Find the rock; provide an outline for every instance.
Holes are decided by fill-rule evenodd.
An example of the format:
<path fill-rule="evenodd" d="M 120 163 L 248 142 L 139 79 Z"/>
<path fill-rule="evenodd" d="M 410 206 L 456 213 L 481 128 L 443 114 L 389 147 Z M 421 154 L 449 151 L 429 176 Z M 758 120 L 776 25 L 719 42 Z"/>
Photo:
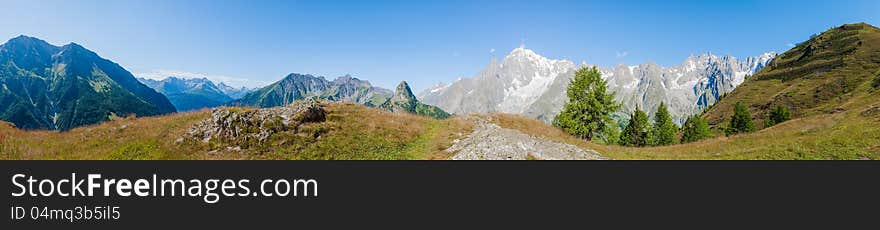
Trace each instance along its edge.
<path fill-rule="evenodd" d="M 861 112 L 860 115 L 867 117 L 873 116 L 880 115 L 880 104 L 877 104 Z"/>
<path fill-rule="evenodd" d="M 450 152 L 458 152 L 453 156 L 452 160 L 526 160 L 531 159 L 554 160 L 602 160 L 607 158 L 602 157 L 595 151 L 582 149 L 576 146 L 564 143 L 560 143 L 528 135 L 512 129 L 506 129 L 482 118 L 473 118 L 477 120 L 477 124 L 472 134 L 466 138 L 456 142 L 453 146 L 446 150 Z"/>
<path fill-rule="evenodd" d="M 290 131 L 295 131 L 298 126 L 304 123 L 325 121 L 326 112 L 323 104 L 311 100 L 307 101 L 298 101 L 285 106 L 250 110 L 238 108 L 214 108 L 210 117 L 197 123 L 191 127 L 184 137 L 207 142 L 216 140 L 226 146 L 236 146 L 231 148 L 246 148 L 251 145 L 264 143 L 275 133 Z"/>

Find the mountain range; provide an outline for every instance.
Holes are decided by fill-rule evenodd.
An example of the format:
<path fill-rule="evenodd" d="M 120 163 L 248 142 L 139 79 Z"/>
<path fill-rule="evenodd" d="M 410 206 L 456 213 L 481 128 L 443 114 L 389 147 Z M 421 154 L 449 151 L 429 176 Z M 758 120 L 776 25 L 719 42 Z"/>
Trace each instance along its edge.
<path fill-rule="evenodd" d="M 546 58 L 529 49 L 520 47 L 510 52 L 500 63 L 494 57 L 485 69 L 472 78 L 460 79 L 449 84 L 439 84 L 429 88 L 418 94 L 419 99 L 425 103 L 435 105 L 447 111 L 457 114 L 500 112 L 525 115 L 549 122 L 558 114 L 567 99 L 565 91 L 578 66 L 569 60 L 555 60 Z M 678 122 L 682 122 L 689 115 L 700 112 L 713 104 L 722 96 L 743 82 L 746 78 L 762 68 L 774 57 L 776 53 L 767 53 L 741 60 L 731 56 L 719 56 L 708 54 L 688 57 L 680 66 L 664 67 L 651 62 L 635 66 L 598 67 L 611 90 L 616 93 L 616 99 L 624 105 L 623 109 L 619 114 L 626 114 L 638 107 L 643 110 L 652 111 L 663 101 L 668 105 L 671 114 Z M 582 62 L 581 66 L 591 66 Z"/>
<path fill-rule="evenodd" d="M 141 82 L 166 96 L 178 111 L 188 111 L 214 107 L 224 105 L 234 99 L 218 86 L 206 78 L 196 78 L 186 79 L 171 76 L 161 80 L 138 78 Z M 236 90 L 234 88 L 224 85 L 229 90 Z M 241 89 L 246 91 L 246 88 Z"/>
<path fill-rule="evenodd" d="M 120 66 L 75 43 L 58 47 L 36 38 L 19 36 L 0 46 L 0 110 L 0 120 L 9 121 L 19 128 L 30 129 L 66 130 L 80 126 L 110 120 L 115 117 L 160 115 L 181 111 L 188 111 L 227 105 L 263 107 L 284 106 L 296 100 L 319 99 L 330 101 L 350 102 L 397 112 L 404 112 L 440 118 L 450 115 L 436 107 L 423 104 L 418 101 L 407 84 L 403 81 L 396 92 L 373 86 L 369 82 L 346 75 L 330 81 L 323 77 L 301 74 L 292 74 L 268 86 L 254 90 L 243 87 L 237 88 L 222 83 L 216 84 L 205 78 L 182 78 L 171 76 L 161 80 L 137 78 Z"/>
<path fill-rule="evenodd" d="M 280 80 L 267 86 L 247 94 L 241 98 L 232 102 L 235 105 L 259 107 L 270 107 L 287 105 L 297 100 L 316 99 L 320 99 L 332 101 L 351 102 L 371 106 L 377 106 L 383 103 L 392 96 L 392 91 L 382 88 L 373 86 L 367 81 L 358 79 L 348 75 L 339 77 L 332 81 L 327 80 L 323 77 L 318 77 L 307 74 L 299 74 L 293 73 Z"/>
<path fill-rule="evenodd" d="M 302 103 L 270 109 L 230 108 L 133 119 L 111 119 L 117 116 L 136 114 L 141 117 L 146 109 L 174 111 L 173 105 L 161 94 L 138 82 L 120 67 L 75 44 L 57 47 L 33 38 L 18 37 L 0 46 L 0 107 L 2 119 L 16 123 L 0 122 L 0 159 L 402 159 L 454 159 L 461 154 L 480 154 L 475 159 L 548 159 L 537 150 L 566 150 L 562 153 L 590 152 L 607 159 L 758 159 L 769 160 L 792 159 L 880 159 L 880 28 L 863 23 L 837 26 L 815 35 L 777 56 L 771 53 L 744 59 L 707 54 L 690 56 L 680 66 L 664 67 L 652 63 L 599 69 L 620 100 L 648 111 L 655 98 L 689 103 L 683 111 L 698 114 L 707 122 L 709 139 L 660 147 L 636 148 L 583 140 L 537 119 L 503 113 L 453 117 L 441 120 L 427 118 L 449 116 L 440 108 L 424 104 L 414 95 L 406 82 L 401 82 L 393 92 L 347 75 L 331 81 L 309 75 L 292 74 L 278 82 L 246 95 L 253 106 L 268 107 L 305 99 L 321 99 L 320 103 Z M 561 94 L 575 64 L 569 61 L 544 58 L 529 50 L 520 47 L 499 62 L 495 61 L 476 77 L 428 89 L 419 96 L 446 95 L 457 109 L 481 109 L 486 112 L 508 111 L 523 114 L 540 110 L 540 104 L 552 109 L 553 93 Z M 193 127 L 209 127 L 208 132 L 236 135 L 241 133 L 224 131 L 230 121 L 242 121 L 242 114 L 247 114 L 240 132 L 272 131 L 262 136 L 266 142 L 245 146 L 234 146 L 191 138 Z M 221 91 L 219 85 L 162 83 L 162 89 L 180 86 Z M 319 118 L 294 127 L 278 121 L 298 117 Z M 753 131 L 728 132 L 737 124 L 734 120 L 752 122 Z M 64 132 L 27 131 L 20 128 L 68 130 Z M 102 120 L 111 121 L 75 129 L 71 125 L 93 123 Z M 771 112 L 789 111 L 779 121 Z M 345 101 L 353 103 L 324 103 L 327 101 Z M 54 114 L 49 122 L 45 121 L 47 114 Z"/>
<path fill-rule="evenodd" d="M 291 74 L 268 86 L 252 91 L 246 88 L 235 88 L 222 83 L 216 84 L 206 79 L 186 79 L 171 77 L 162 80 L 136 79 L 122 67 L 74 43 L 59 47 L 35 38 L 19 36 L 0 46 L 0 55 L 2 88 L 0 92 L 0 119 L 9 121 L 22 128 L 62 130 L 107 120 L 115 116 L 139 115 L 146 116 L 225 105 L 268 107 L 286 105 L 296 100 L 313 99 L 348 102 L 383 108 L 395 100 L 398 107 L 414 113 L 418 112 L 400 103 L 412 101 L 424 105 L 434 105 L 441 111 L 457 114 L 502 112 L 530 116 L 549 123 L 567 100 L 565 91 L 576 69 L 591 64 L 546 58 L 525 47 L 516 48 L 501 60 L 492 57 L 488 66 L 472 78 L 460 79 L 449 84 L 439 84 L 423 91 L 413 98 L 408 98 L 412 93 L 407 84 L 402 83 L 395 92 L 371 85 L 370 82 L 347 75 L 331 80 L 307 74 Z M 777 55 L 772 52 L 740 59 L 730 56 L 719 56 L 710 53 L 690 56 L 677 66 L 664 67 L 652 62 L 631 66 L 597 67 L 623 107 L 618 116 L 628 113 L 637 108 L 651 112 L 662 102 L 667 105 L 673 118 L 680 123 L 688 116 L 705 111 L 752 76 L 767 66 Z"/>
<path fill-rule="evenodd" d="M 393 92 L 384 88 L 372 86 L 370 82 L 347 75 L 339 77 L 330 82 L 324 78 L 306 74 L 298 74 L 294 73 L 270 85 L 247 94 L 240 99 L 231 102 L 231 104 L 240 106 L 267 107 L 284 106 L 298 100 L 304 100 L 317 99 L 338 102 L 349 102 L 378 108 L 393 112 L 401 112 L 437 118 L 446 118 L 451 115 L 437 107 L 421 103 L 412 92 L 408 84 L 403 80 Z"/>
<path fill-rule="evenodd" d="M 0 46 L 0 120 L 8 121 L 23 129 L 38 129 L 65 130 L 75 127 L 105 121 L 117 116 L 148 116 L 172 113 L 176 110 L 166 97 L 141 83 L 129 72 L 122 67 L 75 43 L 71 43 L 63 46 L 55 46 L 36 38 L 19 35 Z"/>

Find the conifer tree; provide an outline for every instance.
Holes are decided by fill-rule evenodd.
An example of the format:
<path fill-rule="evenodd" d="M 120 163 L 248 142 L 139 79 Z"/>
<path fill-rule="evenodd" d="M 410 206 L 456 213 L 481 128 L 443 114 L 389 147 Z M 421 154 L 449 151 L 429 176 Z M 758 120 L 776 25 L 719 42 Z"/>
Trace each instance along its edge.
<path fill-rule="evenodd" d="M 731 118 L 730 125 L 726 131 L 728 135 L 751 132 L 757 130 L 754 124 L 750 113 L 747 107 L 739 100 L 734 107 L 734 113 Z"/>
<path fill-rule="evenodd" d="M 676 143 L 675 136 L 678 129 L 676 125 L 673 121 L 665 104 L 662 101 L 655 114 L 653 128 L 650 136 L 651 138 L 651 144 L 656 146 L 659 145 L 670 145 Z"/>
<path fill-rule="evenodd" d="M 712 137 L 707 122 L 700 117 L 699 115 L 695 115 L 688 118 L 682 128 L 682 136 L 681 143 L 688 143 Z"/>
<path fill-rule="evenodd" d="M 648 145 L 648 133 L 650 129 L 647 115 L 637 107 L 636 109 L 631 115 L 629 122 L 621 134 L 619 144 L 626 146 L 634 146 L 639 147 Z"/>
<path fill-rule="evenodd" d="M 597 135 L 608 136 L 603 134 L 611 130 L 606 126 L 614 125 L 610 115 L 619 109 L 620 105 L 614 100 L 614 93 L 608 91 L 606 82 L 602 79 L 601 74 L 596 67 L 588 68 L 582 67 L 576 71 L 567 89 L 567 95 L 570 101 L 565 104 L 561 113 L 554 118 L 553 125 L 564 130 L 568 133 L 583 139 L 591 140 Z"/>

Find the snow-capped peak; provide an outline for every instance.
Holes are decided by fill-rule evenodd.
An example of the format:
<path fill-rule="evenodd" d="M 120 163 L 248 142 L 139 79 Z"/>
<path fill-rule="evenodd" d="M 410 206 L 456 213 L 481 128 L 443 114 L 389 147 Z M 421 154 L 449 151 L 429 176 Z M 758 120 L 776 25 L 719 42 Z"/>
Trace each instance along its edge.
<path fill-rule="evenodd" d="M 527 115 L 548 121 L 559 112 L 566 99 L 565 90 L 578 65 L 568 60 L 546 58 L 524 47 L 514 49 L 499 62 L 494 58 L 487 68 L 471 79 L 458 80 L 449 84 L 439 84 L 422 92 L 419 99 L 428 104 L 436 105 L 447 111 L 458 114 L 502 112 Z M 615 92 L 618 100 L 625 105 L 624 112 L 630 111 L 637 106 L 645 110 L 654 110 L 661 102 L 665 102 L 675 118 L 684 118 L 714 103 L 721 96 L 746 80 L 746 76 L 754 74 L 774 57 L 775 53 L 770 52 L 758 56 L 741 59 L 730 56 L 717 56 L 711 53 L 692 54 L 679 65 L 666 67 L 649 62 L 639 65 L 629 65 L 621 64 L 611 68 L 598 67 L 610 90 Z M 586 62 L 579 66 L 590 67 Z"/>

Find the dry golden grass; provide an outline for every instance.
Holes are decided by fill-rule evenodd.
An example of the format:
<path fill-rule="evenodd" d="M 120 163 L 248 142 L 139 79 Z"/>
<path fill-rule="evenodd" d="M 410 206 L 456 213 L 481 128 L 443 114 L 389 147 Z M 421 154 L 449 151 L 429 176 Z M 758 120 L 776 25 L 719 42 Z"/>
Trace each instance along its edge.
<path fill-rule="evenodd" d="M 433 135 L 429 137 L 424 149 L 415 151 L 425 154 L 419 158 L 435 160 L 441 160 L 450 159 L 454 153 L 444 151 L 453 145 L 453 141 L 459 139 L 463 139 L 473 131 L 474 123 L 461 117 L 455 116 L 446 120 L 435 121 L 434 126 L 434 130 Z"/>
<path fill-rule="evenodd" d="M 207 111 L 199 111 L 156 117 L 118 119 L 95 125 L 76 128 L 65 132 L 45 131 L 23 131 L 7 125 L 0 127 L 0 157 L 7 159 L 115 159 L 116 154 L 126 150 L 137 153 L 136 159 L 187 159 L 185 152 L 172 150 L 180 149 L 173 141 L 184 133 L 186 128 L 195 122 L 206 117 Z"/>

